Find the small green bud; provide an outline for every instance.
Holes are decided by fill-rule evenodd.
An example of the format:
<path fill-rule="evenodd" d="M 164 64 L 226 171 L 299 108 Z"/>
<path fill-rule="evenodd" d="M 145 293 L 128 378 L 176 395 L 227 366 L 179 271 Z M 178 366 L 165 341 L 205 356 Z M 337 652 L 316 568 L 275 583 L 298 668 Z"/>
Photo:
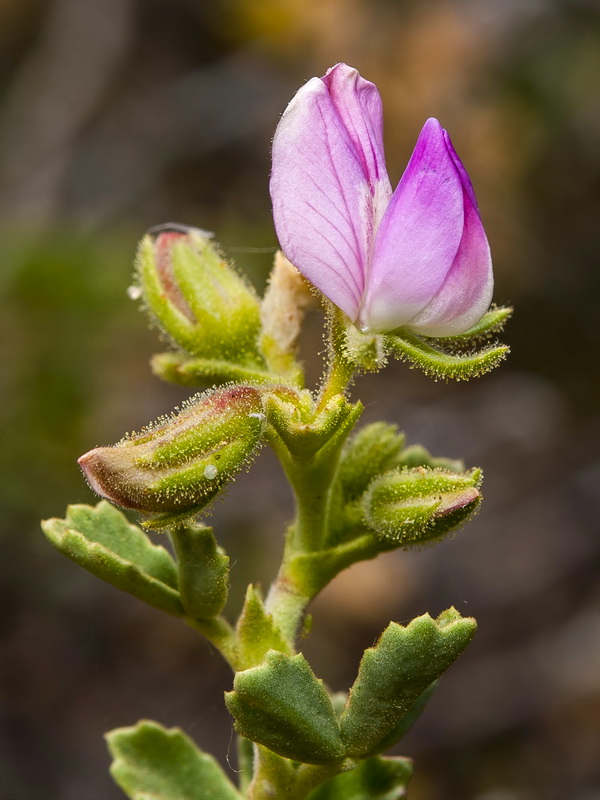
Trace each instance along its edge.
<path fill-rule="evenodd" d="M 195 619 L 209 619 L 219 614 L 226 603 L 228 592 L 229 558 L 218 545 L 210 527 L 190 525 L 182 525 L 174 528 L 171 535 L 177 557 L 179 578 L 178 583 L 181 600 L 187 614 Z"/>
<path fill-rule="evenodd" d="M 393 541 L 403 546 L 412 545 L 439 539 L 464 522 L 478 506 L 481 500 L 479 489 L 481 482 L 481 471 L 476 469 L 459 474 L 447 470 L 418 467 L 413 469 L 397 469 L 380 476 L 373 481 L 362 500 L 362 508 L 365 522 L 381 538 Z"/>
<path fill-rule="evenodd" d="M 398 432 L 397 427 L 380 421 L 366 426 L 357 433 L 345 444 L 339 468 L 338 479 L 341 486 L 344 498 L 351 501 L 357 499 L 367 488 L 373 478 L 397 465 L 404 443 L 405 438 L 403 434 Z"/>
<path fill-rule="evenodd" d="M 453 459 L 441 457 L 434 457 L 426 448 L 419 444 L 414 444 L 403 450 L 395 466 L 413 468 L 417 467 L 440 468 L 453 472 L 460 473 L 465 472 L 465 466 L 463 461 L 459 459 Z"/>
<path fill-rule="evenodd" d="M 207 359 L 227 361 L 240 364 L 264 367 L 264 362 L 257 348 L 257 340 L 260 330 L 260 303 L 252 287 L 225 262 L 205 232 L 181 226 L 162 226 L 143 239 L 139 248 L 137 262 L 138 281 L 145 303 L 166 333 L 181 347 L 192 355 Z"/>
<path fill-rule="evenodd" d="M 223 486 L 244 465 L 259 442 L 263 432 L 265 417 L 262 410 L 262 395 L 258 389 L 245 386 L 234 387 L 199 396 L 188 403 L 181 411 L 165 422 L 151 426 L 140 433 L 126 438 L 114 446 L 95 448 L 81 457 L 78 462 L 94 491 L 117 505 L 149 513 L 165 513 L 189 516 L 197 513 L 211 501 Z"/>

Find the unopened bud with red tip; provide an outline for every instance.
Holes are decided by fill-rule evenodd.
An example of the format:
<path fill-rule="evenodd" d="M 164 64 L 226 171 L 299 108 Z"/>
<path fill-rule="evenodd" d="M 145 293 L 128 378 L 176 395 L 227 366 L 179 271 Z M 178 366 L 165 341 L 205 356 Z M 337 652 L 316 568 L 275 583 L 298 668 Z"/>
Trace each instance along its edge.
<path fill-rule="evenodd" d="M 152 229 L 140 244 L 137 261 L 137 282 L 146 305 L 163 329 L 175 343 L 192 355 L 206 359 L 220 360 L 257 367 L 265 366 L 257 347 L 257 341 L 260 329 L 260 303 L 253 289 L 222 257 L 205 231 L 177 225 L 170 225 Z"/>
<path fill-rule="evenodd" d="M 78 462 L 94 491 L 119 506 L 153 514 L 188 516 L 198 513 L 245 464 L 260 441 L 265 423 L 261 392 L 253 387 L 237 386 L 200 396 L 169 420 L 153 426 L 112 446 L 95 448 L 82 456 Z"/>
<path fill-rule="evenodd" d="M 410 546 L 438 540 L 457 528 L 479 507 L 481 500 L 480 487 L 482 476 L 479 468 L 460 473 L 447 470 L 418 467 L 411 469 L 395 469 L 376 478 L 370 485 L 361 502 L 364 521 L 381 539 L 395 542 L 400 546 Z"/>

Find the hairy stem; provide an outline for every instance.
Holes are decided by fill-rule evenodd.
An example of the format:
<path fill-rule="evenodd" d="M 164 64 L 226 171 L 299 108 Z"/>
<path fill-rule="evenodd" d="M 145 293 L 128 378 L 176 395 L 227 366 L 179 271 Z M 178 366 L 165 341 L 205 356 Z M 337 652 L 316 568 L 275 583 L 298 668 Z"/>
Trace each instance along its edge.
<path fill-rule="evenodd" d="M 223 617 L 220 616 L 215 618 L 203 620 L 195 619 L 191 617 L 186 617 L 185 620 L 188 625 L 199 632 L 217 648 L 233 669 L 235 669 L 236 647 L 236 638 L 234 630 L 231 626 Z"/>

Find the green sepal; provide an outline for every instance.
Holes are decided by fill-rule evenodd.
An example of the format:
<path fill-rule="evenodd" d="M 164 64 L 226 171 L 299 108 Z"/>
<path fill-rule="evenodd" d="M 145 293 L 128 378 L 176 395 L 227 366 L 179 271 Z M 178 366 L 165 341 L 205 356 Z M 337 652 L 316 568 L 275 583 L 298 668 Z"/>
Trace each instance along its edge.
<path fill-rule="evenodd" d="M 346 442 L 341 456 L 337 479 L 343 494 L 344 502 L 350 502 L 359 498 L 367 488 L 374 477 L 397 466 L 403 449 L 405 439 L 404 434 L 398 432 L 397 427 L 383 422 L 375 422 L 364 427 Z"/>
<path fill-rule="evenodd" d="M 249 585 L 246 594 L 244 606 L 236 626 L 237 650 L 236 666 L 238 670 L 245 670 L 260 664 L 269 650 L 274 650 L 285 653 L 290 653 L 290 649 L 280 631 L 275 625 L 271 614 L 266 611 L 261 595 L 255 586 Z"/>
<path fill-rule="evenodd" d="M 213 757 L 203 752 L 178 728 L 167 729 L 152 721 L 140 721 L 135 726 L 113 730 L 105 735 L 113 761 L 110 771 L 113 778 L 131 800 L 222 800 L 241 800 L 242 796 L 226 776 Z"/>
<path fill-rule="evenodd" d="M 361 370 L 369 372 L 379 371 L 386 363 L 386 353 L 384 345 L 384 337 L 377 334 L 364 334 L 348 321 L 345 331 L 345 339 L 343 343 L 343 351 L 347 360 Z"/>
<path fill-rule="evenodd" d="M 307 764 L 328 764 L 344 757 L 344 750 L 335 713 L 322 681 L 318 680 L 302 654 L 291 656 L 270 650 L 263 664 L 236 674 L 233 691 L 226 694 L 226 704 L 235 721 L 235 728 L 238 733 L 284 757 Z"/>
<path fill-rule="evenodd" d="M 502 331 L 506 323 L 513 313 L 513 307 L 493 307 L 471 328 L 464 333 L 446 337 L 440 337 L 440 341 L 463 343 L 468 340 L 474 340 L 488 337 Z"/>
<path fill-rule="evenodd" d="M 411 365 L 420 369 L 428 375 L 437 379 L 448 379 L 465 380 L 482 375 L 494 368 L 505 358 L 509 351 L 508 347 L 504 345 L 491 345 L 478 351 L 462 353 L 443 349 L 443 339 L 426 340 L 414 334 L 404 331 L 400 334 L 391 334 L 386 337 L 386 344 L 389 351 L 402 360 L 408 361 Z"/>
<path fill-rule="evenodd" d="M 187 614 L 194 619 L 208 619 L 219 614 L 226 602 L 228 593 L 229 558 L 218 545 L 210 527 L 191 525 L 184 525 L 173 528 L 171 535 L 177 557 L 179 578 L 179 589 L 181 600 Z"/>
<path fill-rule="evenodd" d="M 252 287 L 226 262 L 208 236 L 193 228 L 181 231 L 160 231 L 156 237 L 146 236 L 140 244 L 137 259 L 137 278 L 146 305 L 163 329 L 174 342 L 192 355 L 208 359 L 261 368 L 265 364 L 257 348 L 257 340 L 260 330 L 260 303 Z"/>
<path fill-rule="evenodd" d="M 49 540 L 59 551 L 95 575 L 114 586 L 135 596 L 149 604 L 168 613 L 180 616 L 184 614 L 177 587 L 177 569 L 174 561 L 163 547 L 154 545 L 140 528 L 131 524 L 122 513 L 105 501 L 101 501 L 96 507 L 85 505 L 70 505 L 65 519 L 54 518 L 42 522 L 42 529 Z"/>
<path fill-rule="evenodd" d="M 385 339 L 381 334 L 365 333 L 361 332 L 339 309 L 327 302 L 326 307 L 328 314 L 328 323 L 331 328 L 331 346 L 338 356 L 360 371 L 369 372 L 379 371 L 387 362 L 386 354 Z"/>
<path fill-rule="evenodd" d="M 363 409 L 362 404 L 352 404 L 341 395 L 336 395 L 327 402 L 322 410 L 315 415 L 313 399 L 309 392 L 295 392 L 287 396 L 282 393 L 268 395 L 265 404 L 265 413 L 272 430 L 294 458 L 304 460 L 312 458 L 320 451 L 327 454 L 337 450 L 355 424 Z"/>
<path fill-rule="evenodd" d="M 478 507 L 481 501 L 479 489 L 482 480 L 481 471 L 476 469 L 461 473 L 446 470 L 418 467 L 412 469 L 402 468 L 391 471 L 375 479 L 363 497 L 361 503 L 365 524 L 381 538 L 394 542 L 399 546 L 409 546 L 440 539 L 465 521 Z"/>
<path fill-rule="evenodd" d="M 449 667 L 465 648 L 474 634 L 476 627 L 475 619 L 462 617 L 451 607 L 434 620 L 427 614 L 414 619 L 406 628 L 392 621 L 375 646 L 366 650 L 361 661 L 358 676 L 350 692 L 347 706 L 340 719 L 340 726 L 348 755 L 360 758 L 378 753 L 387 745 L 388 737 L 409 713 L 419 697 Z"/>
<path fill-rule="evenodd" d="M 412 760 L 399 757 L 382 757 L 378 756 L 364 760 L 353 769 L 331 778 L 309 794 L 307 800 L 401 800 L 406 797 L 406 788 L 412 774 Z"/>
<path fill-rule="evenodd" d="M 173 351 L 154 355 L 151 360 L 151 367 L 154 374 L 165 381 L 190 387 L 219 386 L 233 382 L 246 384 L 261 385 L 276 382 L 281 382 L 281 376 L 272 374 L 264 370 L 244 366 L 227 361 L 202 358 L 194 358 L 181 351 Z"/>

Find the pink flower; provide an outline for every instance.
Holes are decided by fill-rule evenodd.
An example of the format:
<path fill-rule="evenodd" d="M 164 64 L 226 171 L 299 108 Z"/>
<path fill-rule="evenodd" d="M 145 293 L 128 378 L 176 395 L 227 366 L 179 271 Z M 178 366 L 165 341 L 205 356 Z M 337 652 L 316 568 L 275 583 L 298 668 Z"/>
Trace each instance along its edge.
<path fill-rule="evenodd" d="M 436 119 L 427 119 L 404 174 L 393 194 L 382 148 L 382 101 L 375 85 L 363 79 L 356 70 L 340 62 L 322 78 L 312 78 L 297 93 L 284 112 L 274 137 L 271 188 L 275 226 L 285 256 L 364 332 L 386 333 L 402 327 L 427 336 L 448 336 L 465 332 L 483 316 L 492 300 L 493 280 L 491 257 L 471 181 L 448 136 Z"/>

